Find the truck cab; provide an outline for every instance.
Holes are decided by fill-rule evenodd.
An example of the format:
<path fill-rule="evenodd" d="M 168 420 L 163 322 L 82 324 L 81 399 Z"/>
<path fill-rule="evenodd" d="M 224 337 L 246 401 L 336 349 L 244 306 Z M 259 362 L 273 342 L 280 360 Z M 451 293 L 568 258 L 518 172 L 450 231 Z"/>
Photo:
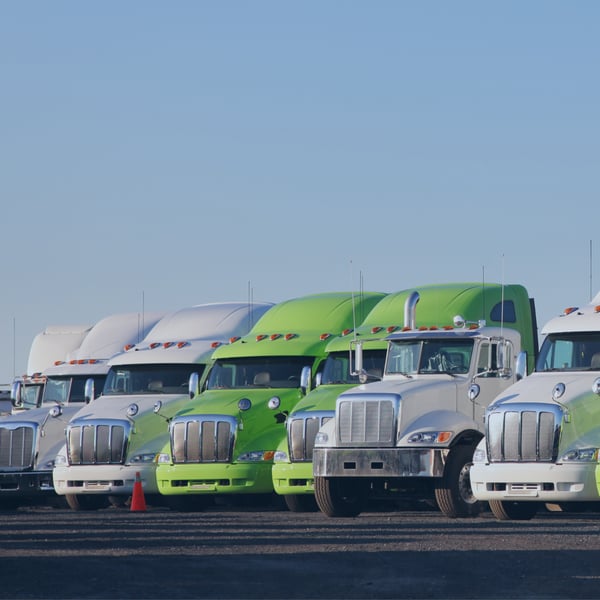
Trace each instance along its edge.
<path fill-rule="evenodd" d="M 482 501 L 488 501 L 493 514 L 500 520 L 530 520 L 546 503 L 567 510 L 578 505 L 591 507 L 600 501 L 598 488 L 600 443 L 600 293 L 591 302 L 581 307 L 570 307 L 547 323 L 542 330 L 544 339 L 534 372 L 498 395 L 486 412 L 485 438 L 481 440 L 474 455 L 471 477 L 474 495 Z"/>
<path fill-rule="evenodd" d="M 380 382 L 365 383 L 341 394 L 336 400 L 335 417 L 323 425 L 316 437 L 313 458 L 315 496 L 320 509 L 329 516 L 356 516 L 374 499 L 402 500 L 421 499 L 433 502 L 450 518 L 476 515 L 481 507 L 472 494 L 468 471 L 476 445 L 483 436 L 485 407 L 517 378 L 517 361 L 524 365 L 536 352 L 535 311 L 525 289 L 517 285 L 485 284 L 449 284 L 416 289 L 406 298 L 403 329 L 387 336 L 388 347 L 384 375 Z M 425 302 L 426 324 L 418 324 L 419 302 Z M 362 360 L 359 346 L 355 360 L 359 371 Z M 430 324 L 436 311 L 442 319 L 435 325 Z M 457 310 L 451 324 L 445 321 L 449 314 Z"/>
<path fill-rule="evenodd" d="M 70 325 L 62 326 L 56 325 L 47 327 L 35 336 L 30 347 L 26 374 L 16 378 L 12 383 L 10 395 L 12 406 L 11 412 L 18 412 L 40 407 L 42 400 L 46 378 L 44 371 L 54 365 L 59 364 L 69 359 L 75 353 L 91 330 L 91 325 Z"/>
<path fill-rule="evenodd" d="M 16 383 L 13 387 L 13 402 L 17 408 L 12 415 L 0 419 L 0 506 L 10 508 L 22 505 L 50 503 L 61 504 L 54 491 L 52 476 L 55 456 L 64 442 L 64 432 L 69 420 L 86 402 L 84 391 L 85 383 L 90 378 L 95 379 L 99 394 L 107 373 L 109 358 L 120 352 L 125 344 L 136 343 L 159 319 L 162 313 L 146 313 L 143 326 L 138 312 L 109 315 L 90 328 L 78 347 L 61 360 L 44 369 L 40 376 Z M 24 408 L 29 386 L 37 386 L 41 398 L 39 406 L 32 405 L 28 410 Z"/>

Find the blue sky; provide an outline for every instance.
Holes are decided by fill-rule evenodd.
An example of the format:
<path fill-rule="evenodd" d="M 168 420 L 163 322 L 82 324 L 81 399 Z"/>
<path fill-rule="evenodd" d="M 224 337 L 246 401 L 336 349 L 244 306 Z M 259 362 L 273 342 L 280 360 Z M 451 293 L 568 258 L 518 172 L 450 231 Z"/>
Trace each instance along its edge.
<path fill-rule="evenodd" d="M 0 384 L 25 371 L 32 337 L 49 324 L 93 323 L 112 313 L 144 310 L 171 310 L 198 303 L 246 299 L 277 301 L 310 293 L 359 288 L 390 292 L 429 283 L 482 280 L 524 284 L 536 300 L 540 325 L 570 305 L 584 303 L 600 286 L 600 241 L 595 234 L 599 211 L 600 3 L 593 1 L 327 1 L 75 1 L 0 1 L 0 150 L 3 235 L 0 308 Z"/>

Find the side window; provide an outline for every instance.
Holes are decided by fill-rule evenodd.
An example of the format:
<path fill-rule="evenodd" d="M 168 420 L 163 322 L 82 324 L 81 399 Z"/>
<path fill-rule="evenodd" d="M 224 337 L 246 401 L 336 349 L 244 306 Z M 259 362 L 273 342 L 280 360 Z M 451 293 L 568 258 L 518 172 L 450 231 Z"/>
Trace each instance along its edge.
<path fill-rule="evenodd" d="M 516 312 L 514 302 L 511 300 L 506 300 L 503 302 L 498 303 L 490 310 L 490 317 L 492 321 L 510 323 L 516 323 Z"/>
<path fill-rule="evenodd" d="M 498 377 L 497 368 L 497 362 L 496 358 L 497 354 L 497 345 L 486 342 L 481 344 L 479 351 L 479 354 L 477 366 L 477 373 L 484 377 Z"/>

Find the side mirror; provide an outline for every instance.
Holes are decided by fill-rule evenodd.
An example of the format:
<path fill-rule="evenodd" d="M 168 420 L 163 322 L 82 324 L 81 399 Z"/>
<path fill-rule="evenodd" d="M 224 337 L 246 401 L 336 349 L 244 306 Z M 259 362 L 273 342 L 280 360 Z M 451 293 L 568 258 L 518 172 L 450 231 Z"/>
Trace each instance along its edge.
<path fill-rule="evenodd" d="M 11 400 L 12 404 L 15 408 L 19 408 L 23 406 L 24 402 L 23 396 L 22 381 L 16 381 L 12 383 L 11 392 Z"/>
<path fill-rule="evenodd" d="M 190 374 L 188 386 L 188 394 L 190 399 L 194 399 L 198 393 L 199 389 L 199 376 L 197 372 L 194 372 Z"/>
<path fill-rule="evenodd" d="M 302 368 L 300 380 L 300 387 L 304 395 L 310 390 L 311 382 L 311 375 L 312 377 L 311 369 L 308 365 Z"/>
<path fill-rule="evenodd" d="M 512 352 L 512 344 L 507 340 L 502 340 L 497 346 L 497 368 L 500 377 L 509 378 L 512 376 L 511 364 Z"/>
<path fill-rule="evenodd" d="M 518 381 L 526 377 L 527 373 L 527 354 L 525 351 L 521 351 L 517 356 L 515 366 L 515 370 L 516 380 Z"/>
<path fill-rule="evenodd" d="M 88 378 L 85 383 L 84 390 L 84 400 L 86 404 L 94 400 L 95 396 L 95 387 L 93 378 Z"/>
<path fill-rule="evenodd" d="M 354 357 L 354 372 L 360 375 L 363 370 L 363 345 L 361 341 L 357 341 L 355 346 Z"/>
<path fill-rule="evenodd" d="M 316 374 L 315 379 L 315 387 L 319 387 L 321 385 L 322 379 L 322 372 L 320 372 Z"/>

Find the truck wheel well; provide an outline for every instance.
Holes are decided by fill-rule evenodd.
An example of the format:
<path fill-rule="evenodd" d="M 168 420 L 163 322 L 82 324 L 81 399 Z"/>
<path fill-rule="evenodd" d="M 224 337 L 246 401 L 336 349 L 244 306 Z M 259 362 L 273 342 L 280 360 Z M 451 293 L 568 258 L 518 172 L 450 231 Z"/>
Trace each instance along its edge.
<path fill-rule="evenodd" d="M 482 433 L 476 430 L 468 430 L 461 433 L 454 441 L 451 447 L 454 447 L 460 445 L 476 446 L 480 441 L 483 437 Z"/>

